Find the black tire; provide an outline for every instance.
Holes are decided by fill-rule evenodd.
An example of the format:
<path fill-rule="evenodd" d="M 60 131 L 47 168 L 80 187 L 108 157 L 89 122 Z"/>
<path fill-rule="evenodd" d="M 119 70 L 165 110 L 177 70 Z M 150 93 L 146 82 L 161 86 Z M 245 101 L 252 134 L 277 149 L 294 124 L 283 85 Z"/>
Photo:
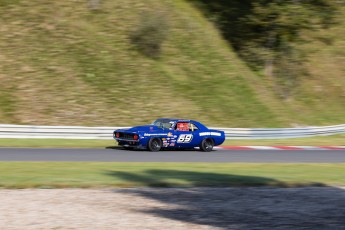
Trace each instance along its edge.
<path fill-rule="evenodd" d="M 200 150 L 205 152 L 209 152 L 213 150 L 214 145 L 214 141 L 212 139 L 208 138 L 206 139 L 205 139 L 201 142 L 200 146 Z"/>
<path fill-rule="evenodd" d="M 161 139 L 157 138 L 151 138 L 148 143 L 148 147 L 149 151 L 154 152 L 156 152 L 160 151 L 161 147 L 162 147 L 162 143 Z"/>

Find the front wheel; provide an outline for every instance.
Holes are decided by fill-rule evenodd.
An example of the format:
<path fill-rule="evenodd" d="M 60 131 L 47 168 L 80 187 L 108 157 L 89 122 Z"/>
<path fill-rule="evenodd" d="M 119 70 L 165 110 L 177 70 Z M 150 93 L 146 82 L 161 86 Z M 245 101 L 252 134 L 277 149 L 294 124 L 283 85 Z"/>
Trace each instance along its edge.
<path fill-rule="evenodd" d="M 209 139 L 205 139 L 201 142 L 200 146 L 200 150 L 205 152 L 209 152 L 212 151 L 214 145 L 214 141 L 213 140 L 208 138 Z"/>
<path fill-rule="evenodd" d="M 153 152 L 157 152 L 161 149 L 162 145 L 162 141 L 160 139 L 156 138 L 152 138 L 151 140 L 150 138 L 148 145 L 148 149 Z"/>

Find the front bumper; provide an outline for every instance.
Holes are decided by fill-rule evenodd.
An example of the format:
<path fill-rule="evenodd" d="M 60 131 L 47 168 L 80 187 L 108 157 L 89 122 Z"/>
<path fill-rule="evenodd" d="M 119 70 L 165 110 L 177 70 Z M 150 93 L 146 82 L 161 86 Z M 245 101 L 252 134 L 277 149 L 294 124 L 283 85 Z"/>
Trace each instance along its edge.
<path fill-rule="evenodd" d="M 146 149 L 146 146 L 141 144 L 139 140 L 131 140 L 119 138 L 114 138 L 118 143 L 119 146 L 128 147 L 139 149 Z"/>
<path fill-rule="evenodd" d="M 125 139 L 121 138 L 117 138 L 115 137 L 114 139 L 119 142 L 139 142 L 139 140 Z"/>

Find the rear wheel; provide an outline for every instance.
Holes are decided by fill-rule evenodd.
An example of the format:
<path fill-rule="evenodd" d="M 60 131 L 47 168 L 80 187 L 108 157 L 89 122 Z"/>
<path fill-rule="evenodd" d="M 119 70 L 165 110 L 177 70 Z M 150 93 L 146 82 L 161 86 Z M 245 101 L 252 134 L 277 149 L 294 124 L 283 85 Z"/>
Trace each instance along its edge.
<path fill-rule="evenodd" d="M 214 145 L 214 141 L 212 139 L 208 138 L 206 139 L 205 139 L 201 142 L 200 146 L 200 150 L 205 152 L 209 152 L 212 151 Z"/>
<path fill-rule="evenodd" d="M 158 138 L 152 138 L 151 140 L 150 138 L 148 145 L 148 149 L 153 152 L 156 152 L 160 150 L 162 146 L 162 141 Z"/>

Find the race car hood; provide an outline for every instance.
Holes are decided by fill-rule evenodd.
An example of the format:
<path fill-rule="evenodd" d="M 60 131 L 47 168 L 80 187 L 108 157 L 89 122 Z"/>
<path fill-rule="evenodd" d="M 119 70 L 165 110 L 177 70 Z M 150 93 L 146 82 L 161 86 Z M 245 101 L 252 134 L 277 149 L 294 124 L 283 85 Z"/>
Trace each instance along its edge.
<path fill-rule="evenodd" d="M 156 126 L 152 125 L 146 125 L 142 126 L 137 126 L 127 129 L 126 131 L 134 132 L 138 132 L 141 131 L 146 132 L 161 131 L 162 129 Z"/>

